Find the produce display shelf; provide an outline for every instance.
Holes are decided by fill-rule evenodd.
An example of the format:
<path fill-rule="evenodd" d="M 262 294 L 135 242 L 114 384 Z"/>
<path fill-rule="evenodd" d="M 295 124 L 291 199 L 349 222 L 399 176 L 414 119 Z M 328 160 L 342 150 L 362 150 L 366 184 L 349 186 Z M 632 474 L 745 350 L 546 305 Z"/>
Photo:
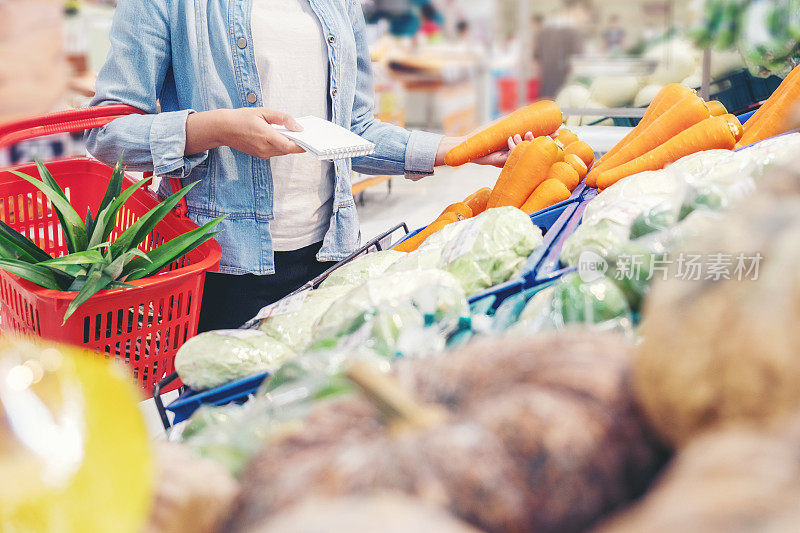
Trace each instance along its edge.
<path fill-rule="evenodd" d="M 582 183 L 574 192 L 570 199 L 533 214 L 531 218 L 532 223 L 542 228 L 545 233 L 545 244 L 529 258 L 519 277 L 480 292 L 469 298 L 472 310 L 479 309 L 483 312 L 492 312 L 508 298 L 519 294 L 537 285 L 534 276 L 535 268 L 547 248 L 547 244 L 560 234 L 563 226 L 570 218 L 564 216 L 575 208 L 588 194 L 593 196 L 593 189 L 586 189 Z M 178 379 L 177 373 L 173 373 L 157 384 L 153 391 L 157 409 L 165 429 L 186 420 L 202 405 L 218 406 L 233 403 L 242 403 L 255 393 L 270 373 L 263 373 L 238 380 L 213 389 L 202 391 L 193 391 L 187 387 L 177 399 L 164 407 L 160 391 Z M 350 257 L 336 265 L 319 277 L 305 285 L 300 291 L 317 286 L 333 271 L 365 253 L 387 249 L 386 239 L 402 227 L 408 233 L 406 225 L 401 223 L 367 243 Z M 173 412 L 174 418 L 170 424 L 166 411 Z M 406 234 L 399 242 L 420 231 L 421 229 Z"/>

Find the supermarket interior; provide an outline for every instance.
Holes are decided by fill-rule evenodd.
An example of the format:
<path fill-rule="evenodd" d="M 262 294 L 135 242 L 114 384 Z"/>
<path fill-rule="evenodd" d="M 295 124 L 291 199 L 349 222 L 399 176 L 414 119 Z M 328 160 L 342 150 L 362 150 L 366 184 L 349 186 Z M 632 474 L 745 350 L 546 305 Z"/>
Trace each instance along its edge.
<path fill-rule="evenodd" d="M 570 532 L 796 532 L 800 523 L 800 336 L 800 275 L 800 0 L 0 0 L 0 532 L 241 533 Z"/>

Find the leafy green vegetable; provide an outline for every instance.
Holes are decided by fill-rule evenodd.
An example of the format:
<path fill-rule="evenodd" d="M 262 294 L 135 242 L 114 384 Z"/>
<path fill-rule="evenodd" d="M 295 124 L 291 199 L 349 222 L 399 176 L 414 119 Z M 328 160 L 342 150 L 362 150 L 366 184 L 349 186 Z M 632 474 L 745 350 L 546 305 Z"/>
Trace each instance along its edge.
<path fill-rule="evenodd" d="M 105 242 L 114 230 L 118 215 L 124 204 L 135 192 L 149 183 L 149 179 L 140 181 L 122 191 L 123 173 L 121 157 L 115 167 L 95 218 L 88 208 L 85 223 L 71 205 L 67 197 L 45 165 L 36 161 L 41 180 L 16 171 L 13 173 L 43 192 L 52 205 L 60 222 L 69 254 L 63 257 L 53 258 L 27 237 L 0 220 L 0 268 L 46 288 L 63 291 L 78 291 L 64 315 L 64 322 L 84 303 L 96 293 L 107 288 L 132 288 L 123 281 L 139 279 L 156 273 L 217 234 L 211 231 L 225 217 L 220 217 L 199 228 L 192 230 L 165 243 L 146 254 L 138 248 L 156 226 L 190 190 L 193 184 L 172 195 L 138 219 L 112 243 Z"/>

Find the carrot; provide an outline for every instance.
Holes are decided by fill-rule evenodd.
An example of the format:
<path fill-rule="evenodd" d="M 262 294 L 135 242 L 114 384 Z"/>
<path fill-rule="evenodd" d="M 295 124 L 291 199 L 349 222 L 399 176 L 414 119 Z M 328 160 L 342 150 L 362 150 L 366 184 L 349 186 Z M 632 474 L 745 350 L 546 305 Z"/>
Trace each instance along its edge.
<path fill-rule="evenodd" d="M 568 199 L 571 194 L 568 188 L 562 182 L 557 179 L 547 179 L 541 183 L 522 205 L 521 210 L 528 214 L 532 214 L 541 210 Z"/>
<path fill-rule="evenodd" d="M 534 137 L 548 135 L 556 131 L 562 124 L 562 113 L 553 101 L 541 100 L 516 111 L 510 115 L 470 137 L 462 143 L 452 149 L 446 154 L 445 163 L 450 166 L 459 166 L 507 147 L 508 138 L 517 134 L 523 135 L 531 131 Z"/>
<path fill-rule="evenodd" d="M 440 214 L 450 213 L 449 212 L 455 213 L 460 219 L 473 218 L 473 211 L 469 206 L 462 202 L 458 202 L 450 205 Z"/>
<path fill-rule="evenodd" d="M 591 167 L 594 162 L 595 157 L 593 149 L 584 141 L 577 141 L 566 146 L 565 155 L 575 154 L 586 164 L 587 168 Z"/>
<path fill-rule="evenodd" d="M 600 159 L 598 163 L 604 161 L 609 157 L 613 156 L 616 152 L 634 139 L 666 110 L 670 108 L 676 103 L 690 94 L 694 94 L 694 91 L 679 84 L 674 83 L 667 85 L 663 88 L 659 92 L 648 107 L 643 118 L 638 125 Z M 590 185 L 589 180 L 586 185 Z M 592 182 L 591 186 L 595 186 Z"/>
<path fill-rule="evenodd" d="M 485 211 L 487 203 L 493 189 L 485 187 L 478 190 L 463 200 L 463 203 L 467 205 L 472 210 L 473 216 L 476 216 L 484 211 Z"/>
<path fill-rule="evenodd" d="M 719 116 L 723 115 L 728 114 L 728 112 L 724 105 L 720 101 L 713 100 L 713 101 L 706 102 L 711 116 Z"/>
<path fill-rule="evenodd" d="M 418 233 L 406 239 L 394 247 L 393 250 L 404 252 L 410 252 L 415 250 L 429 237 L 440 230 L 447 225 L 459 221 L 459 216 L 451 212 L 446 212 L 441 215 L 424 229 Z"/>
<path fill-rule="evenodd" d="M 740 146 L 746 146 L 767 138 L 786 132 L 787 118 L 795 104 L 800 102 L 800 67 L 795 67 L 787 76 L 772 95 L 744 125 L 744 134 L 740 142 Z"/>
<path fill-rule="evenodd" d="M 563 144 L 561 145 L 567 146 L 572 143 L 578 141 L 579 139 L 576 134 L 569 130 L 564 128 L 557 131 L 556 141 L 557 140 Z"/>
<path fill-rule="evenodd" d="M 598 188 L 604 189 L 625 177 L 645 171 L 652 170 L 659 170 L 683 157 L 697 152 L 715 149 L 733 149 L 737 140 L 741 135 L 742 129 L 737 119 L 730 114 L 718 117 L 711 117 L 698 123 L 679 133 L 658 147 L 618 167 L 605 171 L 598 176 L 597 181 Z"/>
<path fill-rule="evenodd" d="M 569 164 L 575 169 L 578 174 L 580 180 L 583 180 L 586 176 L 588 172 L 588 167 L 578 155 L 574 154 L 566 154 L 564 160 L 565 162 Z"/>
<path fill-rule="evenodd" d="M 495 204 L 499 197 L 498 194 L 500 189 L 504 188 L 508 184 L 514 169 L 524 153 L 530 146 L 533 141 L 523 141 L 512 150 L 493 188 L 486 205 L 486 209 L 497 207 Z"/>
<path fill-rule="evenodd" d="M 689 127 L 710 117 L 709 110 L 703 99 L 696 95 L 690 94 L 667 110 L 636 138 L 619 150 L 612 156 L 597 164 L 589 173 L 587 184 L 592 183 L 600 174 L 630 161 L 654 149 Z"/>
<path fill-rule="evenodd" d="M 495 186 L 487 206 L 489 208 L 506 206 L 521 207 L 529 196 L 544 179 L 549 168 L 556 162 L 563 160 L 564 154 L 558 143 L 548 136 L 536 137 L 523 152 L 508 178 L 501 184 L 502 175 Z"/>
<path fill-rule="evenodd" d="M 572 192 L 577 187 L 580 182 L 580 178 L 578 173 L 568 162 L 557 162 L 551 166 L 546 176 L 545 181 L 551 179 L 555 179 L 561 182 Z"/>

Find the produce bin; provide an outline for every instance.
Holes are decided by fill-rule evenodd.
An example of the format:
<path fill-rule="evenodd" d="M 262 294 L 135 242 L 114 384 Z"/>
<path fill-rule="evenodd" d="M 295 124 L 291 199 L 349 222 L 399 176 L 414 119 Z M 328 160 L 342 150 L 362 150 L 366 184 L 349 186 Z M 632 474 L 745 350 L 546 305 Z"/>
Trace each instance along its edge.
<path fill-rule="evenodd" d="M 168 390 L 174 389 L 173 383 L 179 379 L 176 372 L 157 383 L 153 390 L 153 395 L 162 423 L 166 429 L 189 418 L 196 409 L 203 405 L 222 405 L 230 403 L 243 403 L 254 393 L 270 373 L 264 373 L 241 379 L 213 389 L 196 392 L 187 388 L 180 396 L 168 405 L 164 407 L 161 395 Z M 492 312 L 505 300 L 539 284 L 534 278 L 535 266 L 541 261 L 543 246 L 528 259 L 522 270 L 524 274 L 519 277 L 477 293 L 468 299 L 473 309 L 481 309 L 481 312 Z M 575 208 L 586 194 L 597 192 L 593 189 L 586 189 L 582 183 L 574 192 L 573 198 L 550 207 L 531 216 L 532 223 L 546 229 L 545 244 L 560 233 L 562 225 L 569 220 L 562 215 Z M 402 228 L 408 233 L 406 223 L 400 223 L 364 245 L 350 257 L 298 290 L 306 290 L 319 285 L 331 272 L 365 253 L 386 249 L 385 240 Z M 166 411 L 174 413 L 174 419 L 171 424 Z M 255 323 L 251 321 L 244 327 L 255 327 Z M 406 234 L 403 238 L 413 235 L 421 229 Z"/>
<path fill-rule="evenodd" d="M 101 291 L 88 300 L 62 325 L 62 319 L 75 293 L 46 289 L 5 271 L 0 271 L 0 327 L 4 334 L 25 334 L 76 345 L 123 364 L 128 368 L 139 386 L 149 393 L 155 383 L 174 370 L 174 356 L 178 348 L 189 338 L 196 334 L 205 273 L 218 268 L 221 255 L 220 245 L 211 239 L 170 265 L 157 275 L 130 282 L 138 289 L 118 289 Z M 56 258 L 68 253 L 56 213 L 43 193 L 9 171 L 16 170 L 36 177 L 38 173 L 35 164 L 27 164 L 0 171 L 0 218 Z M 98 127 L 124 115 L 142 112 L 127 106 L 106 106 L 65 112 L 15 123 L 0 128 L 0 146 L 39 136 Z M 90 207 L 96 213 L 113 170 L 102 163 L 86 156 L 46 162 L 47 167 L 68 196 L 73 207 L 82 215 Z M 114 239 L 160 201 L 157 195 L 140 187 L 125 204 L 117 217 L 115 229 L 110 238 Z M 176 213 L 171 213 L 158 223 L 140 248 L 144 253 L 198 226 Z M 126 174 L 123 179 L 123 189 L 136 182 Z M 172 388 L 181 386 L 178 380 Z"/>

